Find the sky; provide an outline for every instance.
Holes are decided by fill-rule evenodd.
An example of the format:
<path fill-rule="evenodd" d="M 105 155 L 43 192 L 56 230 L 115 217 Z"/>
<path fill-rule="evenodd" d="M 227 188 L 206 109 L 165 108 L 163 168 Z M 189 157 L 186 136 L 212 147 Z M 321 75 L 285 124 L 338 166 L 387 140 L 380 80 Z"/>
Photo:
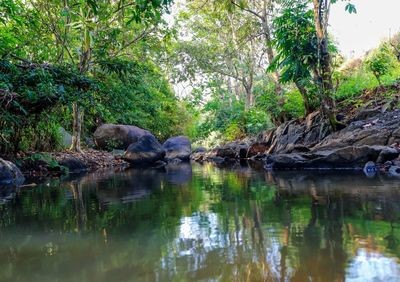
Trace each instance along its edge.
<path fill-rule="evenodd" d="M 335 36 L 335 41 L 339 44 L 339 48 L 345 56 L 349 58 L 362 56 L 365 52 L 378 46 L 381 41 L 390 35 L 400 31 L 400 0 L 352 0 L 351 2 L 356 5 L 357 10 L 357 14 L 350 14 L 344 11 L 345 2 L 332 5 L 330 20 L 330 32 Z"/>

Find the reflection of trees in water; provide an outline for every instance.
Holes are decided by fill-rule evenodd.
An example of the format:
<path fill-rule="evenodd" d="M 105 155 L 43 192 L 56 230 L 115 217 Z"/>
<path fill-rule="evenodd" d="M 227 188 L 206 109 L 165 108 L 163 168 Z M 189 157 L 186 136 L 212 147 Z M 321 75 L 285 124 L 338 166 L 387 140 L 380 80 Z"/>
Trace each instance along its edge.
<path fill-rule="evenodd" d="M 310 174 L 296 172 L 292 173 L 274 174 L 256 171 L 252 168 L 239 166 L 229 169 L 219 170 L 209 165 L 192 167 L 186 164 L 161 171 L 153 170 L 132 170 L 119 174 L 109 170 L 74 179 L 50 180 L 50 184 L 24 190 L 16 194 L 11 203 L 1 206 L 2 217 L 0 221 L 0 251 L 13 246 L 13 260 L 8 253 L 0 259 L 0 265 L 6 260 L 15 261 L 35 252 L 37 269 L 44 269 L 48 262 L 43 251 L 50 241 L 54 247 L 52 263 L 55 276 L 59 271 L 68 281 L 90 276 L 93 281 L 124 281 L 133 277 L 149 281 L 158 280 L 218 279 L 227 281 L 300 280 L 344 280 L 348 261 L 362 248 L 368 251 L 400 256 L 398 245 L 399 193 L 394 182 L 380 179 L 373 180 L 346 175 L 327 175 L 319 176 L 314 172 Z M 15 277 L 30 276 L 18 263 L 12 263 Z M 28 234 L 33 234 L 29 242 L 38 249 L 20 247 Z M 81 269 L 82 264 L 86 267 L 72 275 L 67 269 Z M 4 276 L 0 270 L 0 280 Z"/>

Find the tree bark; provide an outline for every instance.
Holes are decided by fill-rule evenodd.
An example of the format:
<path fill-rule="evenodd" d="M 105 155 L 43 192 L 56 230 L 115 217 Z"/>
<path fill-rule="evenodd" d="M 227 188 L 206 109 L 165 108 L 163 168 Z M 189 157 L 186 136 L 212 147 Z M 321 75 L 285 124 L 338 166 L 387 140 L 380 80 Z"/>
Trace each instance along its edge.
<path fill-rule="evenodd" d="M 260 18 L 261 20 L 262 28 L 266 43 L 266 52 L 269 64 L 270 64 L 274 61 L 275 57 L 275 55 L 272 47 L 272 43 L 271 32 L 269 24 L 267 12 L 268 10 L 268 4 L 266 0 L 264 0 L 264 5 L 262 15 Z M 279 80 L 280 80 L 280 75 L 278 71 L 274 71 L 272 74 L 274 80 L 275 88 L 275 89 L 277 96 L 282 97 L 283 95 L 282 87 Z"/>
<path fill-rule="evenodd" d="M 252 86 L 247 85 L 245 86 L 244 86 L 246 94 L 245 109 L 246 112 L 250 110 L 253 107 L 254 103 L 253 95 Z"/>
<path fill-rule="evenodd" d="M 83 112 L 81 106 L 77 102 L 73 102 L 73 129 L 72 142 L 70 150 L 80 152 L 82 151 L 81 146 L 81 136 L 82 126 Z M 89 70 L 90 63 L 91 57 L 91 42 L 90 33 L 88 27 L 85 27 L 83 31 L 83 39 L 82 46 L 79 63 L 79 71 L 81 75 L 85 75 Z"/>
<path fill-rule="evenodd" d="M 328 120 L 333 130 L 337 130 L 339 123 L 336 118 L 336 109 L 335 102 L 333 98 L 333 91 L 334 89 L 332 80 L 331 57 L 328 48 L 327 23 L 329 8 L 320 4 L 323 4 L 321 0 L 313 0 L 314 8 L 314 15 L 315 25 L 318 42 L 319 61 L 318 76 L 318 85 L 320 89 L 322 111 Z M 328 2 L 322 1 L 326 4 Z"/>
<path fill-rule="evenodd" d="M 70 150 L 81 152 L 81 135 L 82 125 L 83 113 L 80 106 L 79 106 L 77 102 L 73 102 L 73 129 L 72 142 Z"/>

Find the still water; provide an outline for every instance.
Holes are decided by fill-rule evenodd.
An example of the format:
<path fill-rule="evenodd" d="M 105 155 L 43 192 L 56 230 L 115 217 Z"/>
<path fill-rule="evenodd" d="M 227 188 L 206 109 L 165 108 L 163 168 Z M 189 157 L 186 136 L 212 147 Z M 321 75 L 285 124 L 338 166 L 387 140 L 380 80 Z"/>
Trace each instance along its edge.
<path fill-rule="evenodd" d="M 166 171 L 132 169 L 124 172 L 108 170 L 82 176 L 48 179 L 36 187 L 0 190 L 0 281 L 198 281 L 400 281 L 400 180 L 381 176 L 372 179 L 355 172 L 320 173 L 316 172 L 297 172 L 275 173 L 266 172 L 255 165 L 218 168 L 211 165 L 183 164 L 168 167 Z"/>

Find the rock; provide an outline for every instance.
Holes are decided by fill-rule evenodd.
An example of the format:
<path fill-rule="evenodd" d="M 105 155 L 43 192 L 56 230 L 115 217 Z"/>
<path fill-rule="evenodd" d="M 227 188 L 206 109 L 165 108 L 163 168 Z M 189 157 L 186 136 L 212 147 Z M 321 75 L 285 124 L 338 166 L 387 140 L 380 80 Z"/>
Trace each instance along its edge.
<path fill-rule="evenodd" d="M 192 151 L 193 154 L 198 153 L 203 153 L 207 152 L 207 149 L 203 147 L 199 147 L 195 149 Z"/>
<path fill-rule="evenodd" d="M 324 121 L 321 113 L 318 111 L 308 115 L 305 120 L 301 119 L 290 121 L 281 125 L 273 130 L 269 130 L 259 135 L 256 142 L 262 143 L 269 147 L 268 153 L 277 153 L 281 154 L 286 153 L 291 153 L 298 148 L 311 148 L 323 140 L 329 133 L 328 129 L 329 127 Z"/>
<path fill-rule="evenodd" d="M 123 159 L 132 164 L 141 164 L 145 165 L 152 164 L 159 160 L 162 160 L 165 156 L 165 151 L 155 137 L 151 135 L 145 135 L 140 137 L 138 141 L 130 145 L 127 149 L 123 157 Z"/>
<path fill-rule="evenodd" d="M 111 151 L 111 152 L 114 157 L 121 157 L 123 156 L 125 152 L 124 150 L 119 150 L 115 149 Z"/>
<path fill-rule="evenodd" d="M 394 111 L 376 115 L 371 118 L 361 121 L 357 121 L 353 122 L 346 128 L 331 134 L 313 147 L 312 150 L 313 151 L 351 146 L 362 146 L 366 145 L 371 146 L 387 146 L 393 143 L 398 137 L 400 120 L 398 111 Z"/>
<path fill-rule="evenodd" d="M 398 166 L 392 166 L 388 169 L 390 170 L 388 171 L 391 176 L 400 177 L 400 167 Z"/>
<path fill-rule="evenodd" d="M 190 157 L 193 161 L 200 162 L 206 161 L 205 160 L 205 156 L 206 152 L 194 152 L 196 153 L 192 153 Z"/>
<path fill-rule="evenodd" d="M 153 135 L 148 131 L 135 126 L 127 125 L 103 124 L 97 128 L 93 135 L 94 142 L 98 148 L 103 149 L 120 149 L 124 150 L 130 145 L 138 141 L 140 137 L 148 135 Z"/>
<path fill-rule="evenodd" d="M 387 161 L 391 161 L 397 158 L 398 157 L 400 153 L 399 152 L 396 148 L 386 147 L 388 148 L 383 149 L 378 157 L 377 162 L 377 163 L 382 164 L 386 162 Z"/>
<path fill-rule="evenodd" d="M 170 159 L 168 160 L 168 164 L 178 164 L 182 162 L 182 160 L 178 158 L 173 158 L 175 159 Z"/>
<path fill-rule="evenodd" d="M 273 169 L 305 169 L 309 168 L 332 169 L 357 168 L 362 168 L 364 164 L 371 161 L 375 162 L 382 151 L 389 147 L 379 146 L 347 146 L 349 147 L 318 151 L 306 153 L 278 154 L 270 156 L 267 161 L 267 166 Z"/>
<path fill-rule="evenodd" d="M 246 158 L 252 158 L 263 157 L 267 152 L 269 148 L 266 143 L 261 143 L 257 142 L 252 144 L 251 144 L 247 151 L 246 156 Z"/>
<path fill-rule="evenodd" d="M 371 161 L 366 163 L 363 169 L 363 171 L 367 177 L 374 177 L 377 173 L 378 170 L 374 162 Z"/>
<path fill-rule="evenodd" d="M 85 141 L 85 145 L 89 148 L 93 148 L 97 146 L 96 145 L 92 137 L 87 137 L 83 140 Z"/>
<path fill-rule="evenodd" d="M 70 173 L 79 173 L 84 172 L 88 170 L 88 168 L 84 162 L 73 156 L 67 156 L 58 162 L 62 166 L 66 167 Z"/>
<path fill-rule="evenodd" d="M 161 160 L 156 161 L 153 165 L 152 168 L 157 169 L 161 169 L 166 167 L 167 163 Z"/>
<path fill-rule="evenodd" d="M 212 150 L 212 155 L 215 153 L 216 158 L 217 157 L 229 159 L 243 159 L 247 158 L 247 153 L 249 146 L 249 145 L 243 142 L 232 142 L 224 145 L 224 146 L 216 148 L 217 149 Z"/>
<path fill-rule="evenodd" d="M 18 167 L 16 165 L 9 161 L 4 160 L 0 158 L 0 185 L 11 185 L 9 184 L 16 185 L 22 185 L 25 180 L 25 179 Z"/>
<path fill-rule="evenodd" d="M 72 142 L 72 135 L 68 132 L 62 127 L 59 127 L 59 133 L 61 137 L 61 144 L 63 148 L 69 148 L 71 146 Z"/>
<path fill-rule="evenodd" d="M 189 139 L 187 137 L 183 136 L 179 136 L 175 137 L 172 137 L 165 141 L 163 145 L 163 149 L 165 150 L 166 154 L 165 158 L 169 160 L 174 159 L 189 160 L 192 152 L 191 143 Z"/>
<path fill-rule="evenodd" d="M 360 108 L 353 119 L 353 121 L 364 120 L 373 117 L 377 116 L 381 112 L 380 108 L 367 109 L 361 108 Z"/>

